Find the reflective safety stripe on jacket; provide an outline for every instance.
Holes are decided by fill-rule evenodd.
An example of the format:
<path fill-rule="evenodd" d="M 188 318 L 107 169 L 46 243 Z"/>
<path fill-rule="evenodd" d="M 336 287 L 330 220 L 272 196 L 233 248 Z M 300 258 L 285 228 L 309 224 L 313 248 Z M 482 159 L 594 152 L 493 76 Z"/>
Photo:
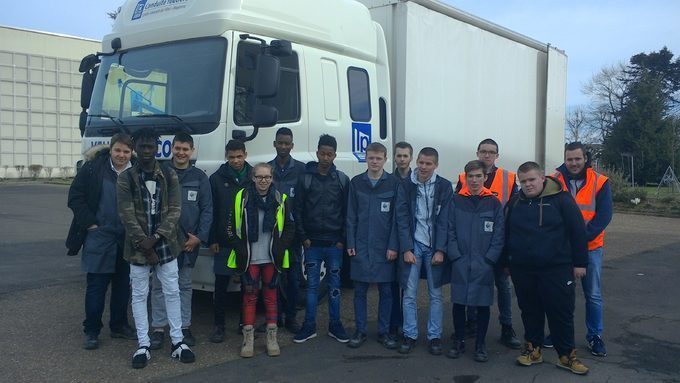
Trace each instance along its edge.
<path fill-rule="evenodd" d="M 586 178 L 582 186 L 576 193 L 575 200 L 582 214 L 586 225 L 596 216 L 596 205 L 597 195 L 605 183 L 609 178 L 596 172 L 589 167 L 586 171 Z M 594 250 L 604 245 L 604 237 L 605 231 L 603 230 L 599 235 L 588 243 L 588 250 Z M 561 183 L 563 190 L 569 192 L 566 182 L 562 173 L 558 171 L 552 175 Z"/>
<path fill-rule="evenodd" d="M 503 207 L 507 203 L 512 193 L 512 189 L 514 182 L 516 176 L 514 172 L 508 171 L 498 167 L 495 172 L 494 178 L 492 183 L 488 189 L 496 196 Z M 465 172 L 459 174 L 458 178 L 462 191 L 466 186 Z"/>

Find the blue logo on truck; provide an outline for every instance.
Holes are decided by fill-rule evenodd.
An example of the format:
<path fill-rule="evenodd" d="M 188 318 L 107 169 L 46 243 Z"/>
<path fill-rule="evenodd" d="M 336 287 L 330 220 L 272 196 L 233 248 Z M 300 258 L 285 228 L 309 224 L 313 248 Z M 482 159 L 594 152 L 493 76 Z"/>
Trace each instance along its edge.
<path fill-rule="evenodd" d="M 367 146 L 371 143 L 371 125 L 366 123 L 362 123 L 352 122 L 352 149 L 353 153 L 357 159 L 361 162 L 365 162 L 366 150 Z"/>
<path fill-rule="evenodd" d="M 147 0 L 140 0 L 137 4 L 136 6 L 131 20 L 136 20 L 141 18 L 143 14 Z"/>

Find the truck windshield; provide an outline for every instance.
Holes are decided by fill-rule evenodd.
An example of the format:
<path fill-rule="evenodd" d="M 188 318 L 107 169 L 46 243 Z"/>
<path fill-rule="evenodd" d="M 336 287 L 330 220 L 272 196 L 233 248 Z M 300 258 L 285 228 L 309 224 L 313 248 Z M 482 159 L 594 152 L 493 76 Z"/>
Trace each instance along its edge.
<path fill-rule="evenodd" d="M 223 38 L 209 38 L 188 40 L 122 51 L 112 56 L 103 56 L 99 69 L 88 114 L 85 136 L 107 136 L 123 127 L 130 132 L 142 126 L 153 126 L 158 134 L 173 134 L 180 130 L 195 134 L 204 134 L 212 131 L 219 125 L 221 99 L 225 68 L 227 41 Z"/>

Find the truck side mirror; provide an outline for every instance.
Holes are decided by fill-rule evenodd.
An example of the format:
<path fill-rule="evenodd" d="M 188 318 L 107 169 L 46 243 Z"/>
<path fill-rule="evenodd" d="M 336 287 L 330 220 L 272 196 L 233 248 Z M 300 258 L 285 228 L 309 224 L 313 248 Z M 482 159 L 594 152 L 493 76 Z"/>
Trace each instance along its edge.
<path fill-rule="evenodd" d="M 274 56 L 281 57 L 287 57 L 292 55 L 292 46 L 290 41 L 284 40 L 272 40 L 269 47 L 269 53 Z"/>
<path fill-rule="evenodd" d="M 89 70 L 83 74 L 81 85 L 81 101 L 80 99 L 81 108 L 85 109 L 89 108 L 94 87 L 97 72 L 97 68 L 92 69 L 94 70 Z"/>
<path fill-rule="evenodd" d="M 253 126 L 258 128 L 263 127 L 269 127 L 273 126 L 277 123 L 278 119 L 278 108 L 268 105 L 259 104 L 255 105 L 253 119 Z"/>
<path fill-rule="evenodd" d="M 257 98 L 267 98 L 274 97 L 277 93 L 279 85 L 279 78 L 280 62 L 278 58 L 268 54 L 260 54 L 257 58 L 257 66 L 254 87 L 254 96 Z"/>

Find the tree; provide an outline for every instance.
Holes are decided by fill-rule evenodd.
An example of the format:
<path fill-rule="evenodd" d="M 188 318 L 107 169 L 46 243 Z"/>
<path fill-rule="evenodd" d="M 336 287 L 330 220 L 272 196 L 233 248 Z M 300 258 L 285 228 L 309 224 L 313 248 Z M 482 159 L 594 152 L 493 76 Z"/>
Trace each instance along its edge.
<path fill-rule="evenodd" d="M 625 81 L 626 77 L 625 66 L 622 62 L 614 65 L 602 68 L 598 73 L 594 75 L 590 81 L 583 86 L 582 91 L 585 94 L 590 96 L 592 103 L 588 109 L 587 114 L 587 120 L 592 129 L 598 133 L 600 142 L 604 140 L 610 132 L 612 127 L 617 121 L 624 104 L 626 85 Z"/>
<path fill-rule="evenodd" d="M 569 142 L 581 141 L 585 144 L 591 144 L 598 141 L 598 133 L 594 128 L 586 107 L 582 105 L 574 107 L 567 112 L 566 120 L 565 139 Z"/>
<path fill-rule="evenodd" d="M 674 125 L 674 111 L 678 105 L 677 95 L 680 90 L 680 60 L 673 60 L 673 54 L 664 47 L 660 52 L 641 53 L 632 57 L 621 78 L 624 89 L 619 103 L 609 103 L 610 107 L 616 105 L 608 111 L 612 113 L 612 123 L 604 138 L 603 147 L 603 159 L 608 165 L 623 169 L 623 155 L 634 156 L 636 182 L 641 184 L 658 181 L 667 167 L 673 160 L 676 149 L 677 134 Z M 611 100 L 617 100 L 616 96 Z"/>

